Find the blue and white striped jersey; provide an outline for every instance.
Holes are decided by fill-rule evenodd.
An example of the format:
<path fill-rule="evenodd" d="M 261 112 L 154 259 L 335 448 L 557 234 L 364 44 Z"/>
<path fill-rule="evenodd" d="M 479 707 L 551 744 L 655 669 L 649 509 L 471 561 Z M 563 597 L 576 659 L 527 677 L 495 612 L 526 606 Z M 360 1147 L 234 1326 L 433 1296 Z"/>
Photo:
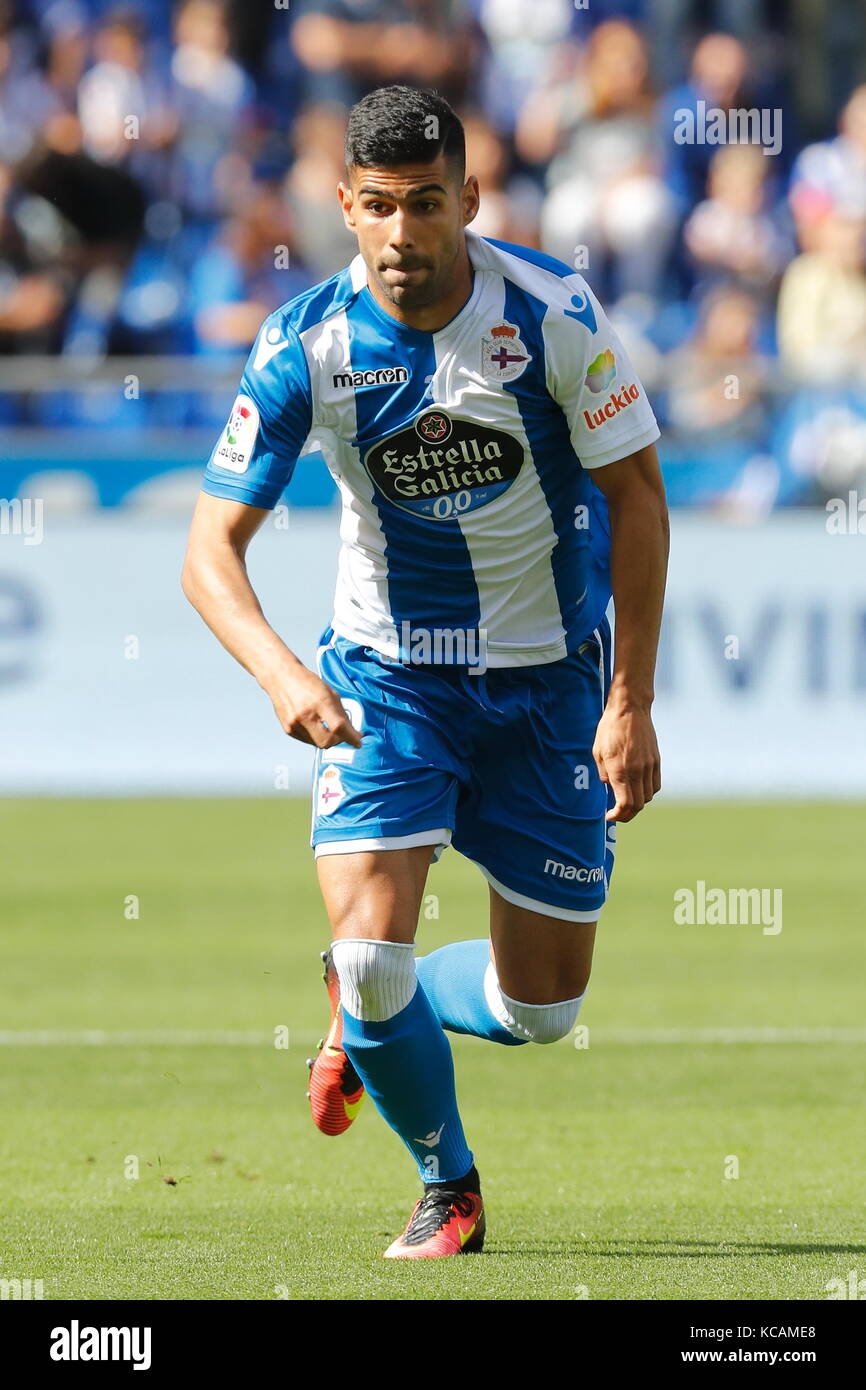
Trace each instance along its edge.
<path fill-rule="evenodd" d="M 419 629 L 483 633 L 488 667 L 550 663 L 568 654 L 600 621 L 609 600 L 606 508 L 588 473 L 657 440 L 660 432 L 642 386 L 597 300 L 578 272 L 542 253 L 482 237 L 465 232 L 474 275 L 471 298 L 445 327 L 431 334 L 402 324 L 377 305 L 366 286 L 366 266 L 359 254 L 344 271 L 285 304 L 265 320 L 249 357 L 228 423 L 207 464 L 204 491 L 259 507 L 275 507 L 302 454 L 320 448 L 342 496 L 341 547 L 332 627 L 337 634 L 393 657 L 405 655 L 401 634 Z"/>

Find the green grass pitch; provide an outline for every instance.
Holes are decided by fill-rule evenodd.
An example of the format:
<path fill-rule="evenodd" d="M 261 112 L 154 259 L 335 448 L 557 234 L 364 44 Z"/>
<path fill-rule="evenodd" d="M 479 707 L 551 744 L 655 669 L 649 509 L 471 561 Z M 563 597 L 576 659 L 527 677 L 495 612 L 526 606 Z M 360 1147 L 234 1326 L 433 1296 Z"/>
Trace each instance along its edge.
<path fill-rule="evenodd" d="M 410 1158 L 368 1102 L 350 1132 L 336 1140 L 318 1135 L 308 1116 L 305 1061 L 327 1019 L 317 953 L 329 939 L 309 849 L 306 803 L 271 801 L 35 801 L 2 803 L 4 929 L 0 937 L 3 1013 L 0 1022 L 0 1279 L 41 1279 L 47 1299 L 825 1299 L 827 1281 L 866 1271 L 862 1166 L 866 1129 L 863 1104 L 862 895 L 855 847 L 866 842 L 866 805 L 655 805 L 620 833 L 614 891 L 599 932 L 593 976 L 581 1019 L 590 1045 L 510 1049 L 459 1037 L 454 1046 L 464 1123 L 486 1188 L 489 1245 L 481 1256 L 409 1264 L 384 1262 L 380 1253 L 405 1223 L 418 1186 Z M 486 931 L 487 888 L 478 872 L 451 850 L 431 872 L 418 952 Z M 710 886 L 782 888 L 783 928 L 771 936 L 758 925 L 676 925 L 672 894 L 701 880 Z"/>

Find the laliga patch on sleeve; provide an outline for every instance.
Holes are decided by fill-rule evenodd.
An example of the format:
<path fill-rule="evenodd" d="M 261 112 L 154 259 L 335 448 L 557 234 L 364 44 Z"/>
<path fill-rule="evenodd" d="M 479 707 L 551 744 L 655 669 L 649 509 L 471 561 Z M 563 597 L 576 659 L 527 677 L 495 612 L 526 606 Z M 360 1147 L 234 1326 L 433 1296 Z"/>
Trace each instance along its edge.
<path fill-rule="evenodd" d="M 214 462 L 217 466 L 238 473 L 244 473 L 248 467 L 257 438 L 260 420 L 258 409 L 251 398 L 242 394 L 237 396 L 229 418 L 214 454 Z"/>

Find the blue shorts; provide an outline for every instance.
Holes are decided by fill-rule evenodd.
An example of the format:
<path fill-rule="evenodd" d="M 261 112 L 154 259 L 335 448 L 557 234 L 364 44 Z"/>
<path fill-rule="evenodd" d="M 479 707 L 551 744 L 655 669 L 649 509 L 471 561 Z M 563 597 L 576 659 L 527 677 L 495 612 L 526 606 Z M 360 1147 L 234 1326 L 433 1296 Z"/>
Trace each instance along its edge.
<path fill-rule="evenodd" d="M 317 752 L 314 771 L 312 837 L 316 855 L 433 844 L 435 861 L 449 843 L 477 865 L 504 899 L 548 916 L 577 921 L 595 921 L 607 897 L 613 862 L 615 827 L 603 818 L 614 797 L 599 777 L 591 749 L 610 681 L 610 629 L 606 620 L 570 655 L 554 663 L 473 673 L 465 667 L 404 665 L 325 630 L 318 656 L 319 674 L 340 696 L 350 718 L 364 736 L 360 750 L 345 744 Z"/>

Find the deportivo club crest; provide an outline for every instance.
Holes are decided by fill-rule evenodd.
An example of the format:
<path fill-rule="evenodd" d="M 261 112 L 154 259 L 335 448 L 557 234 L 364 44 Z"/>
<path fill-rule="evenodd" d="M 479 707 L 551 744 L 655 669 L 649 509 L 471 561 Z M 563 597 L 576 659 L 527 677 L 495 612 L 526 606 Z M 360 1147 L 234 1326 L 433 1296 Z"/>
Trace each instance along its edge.
<path fill-rule="evenodd" d="M 501 382 L 507 382 L 513 380 L 521 375 L 532 359 L 521 340 L 518 327 L 506 321 L 502 321 L 490 329 L 489 333 L 482 336 L 482 374 L 485 379 Z"/>
<path fill-rule="evenodd" d="M 322 769 L 318 783 L 317 814 L 322 815 L 329 815 L 333 813 L 344 799 L 345 791 L 341 778 L 339 768 L 330 764 Z"/>

